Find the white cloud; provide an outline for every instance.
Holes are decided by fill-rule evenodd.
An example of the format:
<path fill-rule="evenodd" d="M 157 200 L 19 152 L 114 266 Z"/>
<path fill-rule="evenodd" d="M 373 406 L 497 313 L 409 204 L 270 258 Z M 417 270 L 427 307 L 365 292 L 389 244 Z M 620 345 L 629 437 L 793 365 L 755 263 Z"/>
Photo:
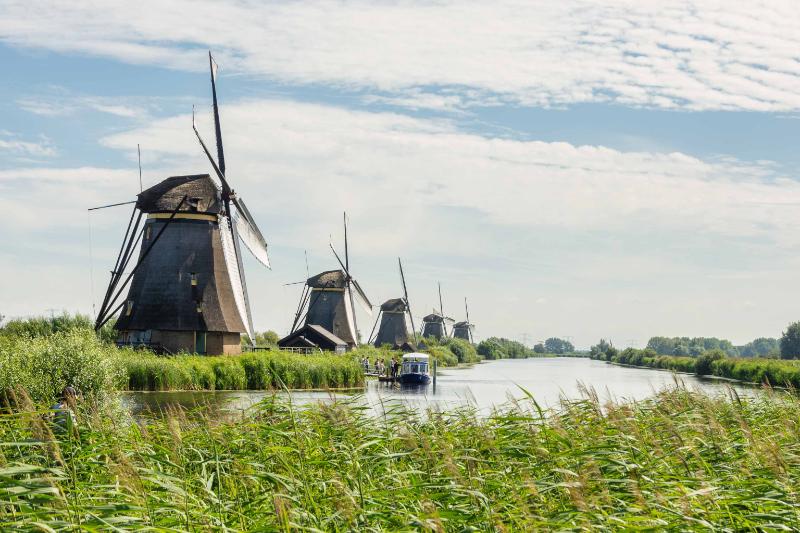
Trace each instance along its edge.
<path fill-rule="evenodd" d="M 21 140 L 14 134 L 4 130 L 0 132 L 0 151 L 6 151 L 18 156 L 31 157 L 50 157 L 55 155 L 56 151 L 52 146 L 50 140 L 46 137 L 42 136 L 38 142 Z"/>
<path fill-rule="evenodd" d="M 578 230 L 596 229 L 634 231 L 649 220 L 668 226 L 735 236 L 762 236 L 800 244 L 799 223 L 789 207 L 800 201 L 800 185 L 769 162 L 747 163 L 728 158 L 703 160 L 680 153 L 622 152 L 600 146 L 577 146 L 567 143 L 488 138 L 463 132 L 450 122 L 418 119 L 391 113 L 369 113 L 281 100 L 263 100 L 225 106 L 223 113 L 223 128 L 230 176 L 245 196 L 268 189 L 272 198 L 303 198 L 302 205 L 271 206 L 284 215 L 340 210 L 342 206 L 377 214 L 390 209 L 434 210 L 443 206 L 475 210 L 496 225 L 523 228 L 553 226 Z M 170 166 L 187 168 L 186 160 L 207 168 L 190 128 L 191 118 L 185 115 L 153 122 L 150 126 L 107 137 L 102 142 L 108 147 L 130 151 L 144 138 L 160 158 Z M 207 121 L 202 131 L 214 135 Z M 381 246 L 380 238 L 372 245 Z"/>
<path fill-rule="evenodd" d="M 91 110 L 113 115 L 118 117 L 134 119 L 143 119 L 148 117 L 147 103 L 143 98 L 83 96 L 73 95 L 61 88 L 57 88 L 50 94 L 46 94 L 21 98 L 16 101 L 17 105 L 23 110 L 37 115 L 49 117 L 60 117 L 73 115 L 84 110 Z"/>
<path fill-rule="evenodd" d="M 448 108 L 458 104 L 458 92 L 467 104 L 478 102 L 513 101 L 533 105 L 560 105 L 582 102 L 612 101 L 627 105 L 693 109 L 797 110 L 800 106 L 797 89 L 800 72 L 800 12 L 793 1 L 727 2 L 720 0 L 620 0 L 603 5 L 585 0 L 558 2 L 410 2 L 394 3 L 317 1 L 274 3 L 172 1 L 167 4 L 153 0 L 98 6 L 91 2 L 3 0 L 0 21 L 0 38 L 12 44 L 117 58 L 124 61 L 188 70 L 203 70 L 205 49 L 213 47 L 227 72 L 244 72 L 298 84 L 319 83 L 398 94 L 394 102 L 400 106 Z M 430 87 L 447 87 L 450 96 L 431 96 L 438 91 Z"/>
<path fill-rule="evenodd" d="M 347 210 L 351 220 L 350 244 L 357 275 L 374 302 L 397 295 L 396 255 L 403 255 L 416 311 L 437 305 L 435 280 L 443 280 L 447 307 L 467 294 L 480 335 L 574 335 L 579 346 L 603 336 L 617 339 L 661 334 L 715 334 L 745 341 L 783 326 L 794 313 L 793 300 L 781 297 L 781 287 L 792 283 L 798 263 L 790 258 L 800 243 L 800 222 L 794 214 L 800 199 L 800 184 L 769 162 L 749 163 L 731 159 L 703 160 L 680 153 L 623 152 L 603 147 L 491 138 L 464 132 L 449 121 L 417 119 L 395 113 L 371 113 L 283 100 L 258 100 L 226 105 L 221 109 L 229 179 L 250 207 L 272 247 L 274 271 L 247 270 L 258 328 L 284 329 L 296 303 L 297 292 L 281 285 L 305 276 L 302 249 L 310 251 L 312 271 L 335 266 L 327 248 L 329 234 L 337 241 L 342 209 Z M 138 190 L 138 175 L 133 164 L 129 170 L 96 167 L 0 170 L 0 208 L 15 225 L 14 241 L 3 241 L 4 250 L 55 240 L 77 254 L 88 253 L 85 208 L 132 199 Z M 171 174 L 210 172 L 192 131 L 190 116 L 181 114 L 102 139 L 107 148 L 134 154 L 137 142 L 147 141 L 149 162 L 145 167 L 145 187 Z M 95 248 L 96 295 L 102 291 L 103 273 L 112 261 L 128 215 L 127 207 L 92 214 Z M 39 256 L 14 256 L 2 266 L 0 279 L 11 280 Z M 199 126 L 209 144 L 214 141 L 208 110 L 199 110 Z M 85 284 L 87 262 L 73 265 L 70 276 Z M 70 293 L 86 312 L 90 297 Z M 60 262 L 66 257 L 53 250 L 45 260 Z"/>

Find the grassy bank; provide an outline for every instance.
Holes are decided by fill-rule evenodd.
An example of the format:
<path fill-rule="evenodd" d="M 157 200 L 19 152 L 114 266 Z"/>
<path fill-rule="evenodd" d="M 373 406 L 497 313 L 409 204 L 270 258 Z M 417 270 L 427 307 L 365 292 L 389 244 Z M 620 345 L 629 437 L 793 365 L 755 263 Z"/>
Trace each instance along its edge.
<path fill-rule="evenodd" d="M 310 389 L 341 388 L 362 386 L 364 382 L 363 370 L 355 358 L 348 355 L 306 355 L 275 351 L 248 353 L 232 356 L 203 356 L 183 355 L 163 357 L 144 352 L 119 352 L 118 356 L 127 377 L 126 389 L 133 390 L 265 390 L 286 388 L 295 389 Z"/>
<path fill-rule="evenodd" d="M 0 529 L 131 529 L 284 531 L 421 530 L 447 531 L 598 530 L 791 530 L 800 522 L 797 488 L 800 477 L 800 425 L 800 400 L 790 395 L 737 400 L 713 399 L 677 389 L 638 404 L 602 406 L 594 399 L 569 403 L 545 418 L 528 404 L 481 419 L 470 411 L 422 416 L 401 412 L 391 424 L 348 405 L 314 406 L 300 412 L 278 399 L 262 404 L 251 417 L 235 422 L 212 422 L 178 415 L 144 425 L 124 423 L 96 414 L 79 418 L 79 431 L 56 442 L 35 413 L 1 416 Z"/>
<path fill-rule="evenodd" d="M 657 355 L 651 350 L 627 349 L 621 352 L 617 352 L 595 354 L 593 358 L 610 362 L 650 368 L 664 369 L 695 374 L 704 376 L 709 375 L 747 382 L 800 389 L 800 360 L 790 360 L 751 358 L 730 358 L 718 351 L 705 352 L 697 357 Z"/>

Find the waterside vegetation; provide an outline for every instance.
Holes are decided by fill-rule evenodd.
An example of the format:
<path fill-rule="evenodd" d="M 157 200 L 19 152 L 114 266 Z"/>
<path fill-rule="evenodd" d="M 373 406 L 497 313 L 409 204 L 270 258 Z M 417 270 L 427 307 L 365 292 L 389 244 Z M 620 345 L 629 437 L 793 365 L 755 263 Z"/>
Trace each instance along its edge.
<path fill-rule="evenodd" d="M 602 341 L 597 345 L 592 347 L 590 354 L 591 358 L 612 363 L 690 373 L 700 376 L 713 376 L 759 384 L 768 384 L 772 386 L 800 389 L 800 360 L 787 360 L 777 359 L 729 357 L 721 350 L 711 350 L 703 352 L 696 357 L 684 356 L 658 355 L 652 348 L 642 350 L 630 348 L 620 351 L 606 341 Z"/>
<path fill-rule="evenodd" d="M 31 403 L 22 402 L 0 419 L 0 441 L 2 445 L 0 529 L 83 530 L 113 529 L 282 531 L 479 530 L 720 530 L 733 531 L 792 530 L 800 520 L 796 491 L 800 477 L 800 425 L 800 400 L 792 395 L 766 394 L 753 398 L 710 398 L 677 388 L 640 403 L 603 404 L 588 390 L 585 400 L 566 402 L 558 410 L 543 413 L 531 399 L 482 418 L 469 409 L 446 413 L 397 410 L 382 417 L 372 417 L 355 404 L 311 405 L 299 411 L 281 398 L 270 398 L 241 419 L 219 422 L 175 412 L 165 418 L 130 424 L 102 412 L 79 413 L 77 431 L 54 435 Z"/>

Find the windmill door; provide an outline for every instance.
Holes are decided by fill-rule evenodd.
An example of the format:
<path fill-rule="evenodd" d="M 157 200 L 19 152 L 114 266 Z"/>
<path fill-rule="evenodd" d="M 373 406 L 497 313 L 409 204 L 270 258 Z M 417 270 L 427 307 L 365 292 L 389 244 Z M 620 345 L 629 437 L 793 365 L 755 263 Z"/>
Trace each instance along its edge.
<path fill-rule="evenodd" d="M 195 332 L 195 352 L 198 354 L 206 354 L 207 350 L 206 346 L 207 334 L 206 332 Z"/>

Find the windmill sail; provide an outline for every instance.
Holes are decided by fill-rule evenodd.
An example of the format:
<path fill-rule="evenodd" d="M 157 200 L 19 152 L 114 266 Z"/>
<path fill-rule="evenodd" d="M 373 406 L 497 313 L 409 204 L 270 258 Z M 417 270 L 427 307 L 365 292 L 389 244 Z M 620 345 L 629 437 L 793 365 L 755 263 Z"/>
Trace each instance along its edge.
<path fill-rule="evenodd" d="M 228 224 L 223 219 L 220 225 L 220 231 L 223 253 L 229 275 L 235 303 L 240 317 L 247 330 L 247 333 L 252 342 L 255 337 L 252 328 L 247 309 L 247 304 L 245 296 L 245 287 L 239 271 L 239 267 L 235 249 L 232 231 Z"/>
<path fill-rule="evenodd" d="M 266 267 L 271 268 L 267 248 L 267 243 L 256 225 L 251 222 L 251 218 L 240 215 L 235 217 L 235 221 L 239 238 L 256 259 Z"/>

